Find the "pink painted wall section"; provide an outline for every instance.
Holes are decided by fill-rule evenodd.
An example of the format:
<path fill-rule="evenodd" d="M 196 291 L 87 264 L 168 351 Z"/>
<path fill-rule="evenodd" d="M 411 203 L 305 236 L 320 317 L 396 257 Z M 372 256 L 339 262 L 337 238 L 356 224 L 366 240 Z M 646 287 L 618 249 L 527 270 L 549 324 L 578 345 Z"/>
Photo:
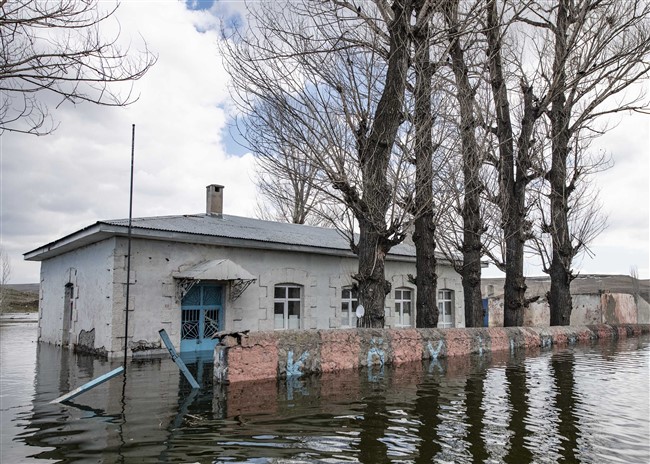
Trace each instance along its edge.
<path fill-rule="evenodd" d="M 466 329 L 446 329 L 444 336 L 447 356 L 460 356 L 468 354 L 472 352 L 472 345 L 473 339 L 471 331 Z"/>
<path fill-rule="evenodd" d="M 507 329 L 500 327 L 492 327 L 486 329 L 487 335 L 490 341 L 490 351 L 504 351 L 510 349 L 510 338 Z"/>
<path fill-rule="evenodd" d="M 233 345 L 238 340 L 233 337 L 227 337 L 226 345 L 218 345 L 215 349 L 215 368 L 221 351 L 225 354 L 225 359 L 221 362 L 225 362 L 225 371 L 224 380 L 230 382 L 238 382 L 273 378 L 277 377 L 277 371 L 279 358 L 277 344 L 277 339 L 274 333 L 262 332 L 255 332 L 241 338 L 240 343 Z"/>
<path fill-rule="evenodd" d="M 393 330 L 388 333 L 390 340 L 392 351 L 392 364 L 399 365 L 422 360 L 423 358 L 422 338 L 418 330 L 414 329 L 405 329 L 401 330 Z"/>
<path fill-rule="evenodd" d="M 624 324 L 637 324 L 637 307 L 633 296 L 628 294 L 619 294 L 605 293 L 601 295 L 601 305 L 605 319 L 604 320 L 611 323 Z"/>
<path fill-rule="evenodd" d="M 326 373 L 358 368 L 359 366 L 360 337 L 355 329 L 349 330 L 339 330 L 323 331 L 320 333 L 321 345 L 321 371 Z"/>
<path fill-rule="evenodd" d="M 589 325 L 589 326 L 482 328 L 452 329 L 362 329 L 261 332 L 223 336 L 220 343 L 215 349 L 215 383 L 235 383 L 255 380 L 291 377 L 317 373 L 328 374 L 347 371 L 363 367 L 375 368 L 384 365 L 411 365 L 425 359 L 448 357 L 463 357 L 471 354 L 504 353 L 516 349 L 524 349 L 528 352 L 535 352 L 553 345 L 565 345 L 591 341 L 631 337 L 650 333 L 650 324 L 631 324 L 609 325 Z M 620 306 L 612 306 L 613 312 L 618 308 L 625 316 L 625 308 Z"/>

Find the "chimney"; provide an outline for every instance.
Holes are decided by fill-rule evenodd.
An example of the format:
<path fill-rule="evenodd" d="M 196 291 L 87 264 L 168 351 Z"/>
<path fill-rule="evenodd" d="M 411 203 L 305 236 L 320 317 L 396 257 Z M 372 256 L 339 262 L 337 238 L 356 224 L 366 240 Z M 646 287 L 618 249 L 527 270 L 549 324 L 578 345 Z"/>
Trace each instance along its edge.
<path fill-rule="evenodd" d="M 211 184 L 206 187 L 206 213 L 210 215 L 214 215 L 221 216 L 223 212 L 223 192 L 224 186 L 215 184 Z"/>

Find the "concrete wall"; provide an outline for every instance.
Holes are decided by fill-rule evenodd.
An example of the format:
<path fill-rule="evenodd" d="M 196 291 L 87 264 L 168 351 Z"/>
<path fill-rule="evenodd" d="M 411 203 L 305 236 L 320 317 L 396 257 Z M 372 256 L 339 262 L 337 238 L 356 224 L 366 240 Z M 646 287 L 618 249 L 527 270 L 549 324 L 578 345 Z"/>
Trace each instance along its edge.
<path fill-rule="evenodd" d="M 645 300 L 639 296 L 638 296 L 636 300 L 638 309 L 637 320 L 639 324 L 650 324 L 650 304 Z"/>
<path fill-rule="evenodd" d="M 633 295 L 616 293 L 603 293 L 601 296 L 601 310 L 603 318 L 603 322 L 616 324 L 619 323 L 637 323 L 637 309 Z"/>
<path fill-rule="evenodd" d="M 233 383 L 257 380 L 300 376 L 313 373 L 328 373 L 366 367 L 406 364 L 427 359 L 513 350 L 517 348 L 531 349 L 584 342 L 591 340 L 621 338 L 650 333 L 650 325 L 590 325 L 592 326 L 487 328 L 449 329 L 363 329 L 263 332 L 250 333 L 244 336 L 224 335 L 215 350 L 214 373 L 216 383 Z"/>
<path fill-rule="evenodd" d="M 572 326 L 578 326 L 604 323 L 609 324 L 627 324 L 646 323 L 650 322 L 650 309 L 643 298 L 638 298 L 639 307 L 633 295 L 621 293 L 605 293 L 597 295 L 573 295 L 573 308 L 570 321 Z M 524 326 L 546 327 L 550 326 L 550 309 L 548 303 L 545 299 L 540 299 L 535 302 L 531 303 L 524 313 Z M 488 300 L 489 320 L 489 327 L 503 327 L 503 297 L 493 297 Z"/>
<path fill-rule="evenodd" d="M 300 325 L 301 329 L 342 328 L 341 305 L 341 289 L 354 283 L 351 277 L 357 270 L 357 259 L 306 253 L 259 250 L 150 240 L 134 239 L 132 243 L 129 311 L 129 352 L 158 354 L 167 352 L 161 346 L 158 331 L 164 327 L 178 351 L 180 347 L 181 315 L 181 303 L 176 281 L 171 274 L 209 260 L 228 258 L 252 274 L 258 279 L 235 301 L 230 300 L 229 282 L 223 282 L 226 293 L 224 300 L 224 323 L 226 331 L 273 331 L 274 285 L 285 283 L 296 284 L 302 287 L 302 311 Z M 62 314 L 64 281 L 60 274 L 74 264 L 77 273 L 102 282 L 92 287 L 85 284 L 80 296 L 86 294 L 93 301 L 78 307 L 84 323 L 75 330 L 95 328 L 93 345 L 104 347 L 108 356 L 120 356 L 123 350 L 126 298 L 127 238 L 117 238 L 101 244 L 90 246 L 88 250 L 64 254 L 43 263 L 42 272 L 47 281 L 42 300 L 47 305 L 59 310 L 58 315 Z M 412 290 L 412 321 L 415 321 L 416 295 L 415 286 L 408 281 L 408 274 L 415 274 L 415 264 L 411 262 L 388 260 L 386 264 L 386 275 L 393 289 L 386 299 L 385 314 L 386 327 L 394 327 L 399 323 L 395 315 L 395 288 L 407 288 Z M 439 266 L 438 289 L 453 289 L 455 310 L 454 323 L 456 327 L 464 327 L 463 295 L 460 277 L 448 266 Z M 45 331 L 44 341 L 53 341 L 56 330 L 61 327 L 61 321 L 48 319 L 43 324 Z M 56 300 L 49 299 L 50 287 L 59 291 L 60 297 Z"/>
<path fill-rule="evenodd" d="M 113 301 L 112 287 L 114 239 L 110 239 L 84 247 L 61 256 L 43 261 L 41 265 L 40 299 L 39 304 L 39 341 L 61 345 L 63 340 L 64 312 L 66 285 L 71 283 L 73 292 L 68 348 L 81 344 L 88 350 L 103 353 L 111 349 L 111 328 Z"/>
<path fill-rule="evenodd" d="M 573 308 L 570 320 L 572 325 L 582 325 L 597 324 L 610 321 L 604 321 L 602 317 L 601 304 L 601 299 L 599 295 L 572 295 L 573 304 Z"/>

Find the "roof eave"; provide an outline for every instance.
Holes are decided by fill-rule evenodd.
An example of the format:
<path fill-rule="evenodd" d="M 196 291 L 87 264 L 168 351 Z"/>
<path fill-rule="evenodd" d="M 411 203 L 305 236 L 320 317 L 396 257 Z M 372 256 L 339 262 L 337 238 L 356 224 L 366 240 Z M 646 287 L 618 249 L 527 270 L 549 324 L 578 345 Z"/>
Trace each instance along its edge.
<path fill-rule="evenodd" d="M 225 237 L 219 236 L 133 227 L 132 232 L 132 238 L 203 244 L 265 250 L 290 251 L 334 256 L 355 258 L 356 256 L 352 251 L 339 248 L 316 247 L 308 245 L 299 245 L 258 240 Z M 127 236 L 129 227 L 110 224 L 100 221 L 92 225 L 28 252 L 24 253 L 24 259 L 28 261 L 42 261 L 79 248 L 116 236 Z M 385 259 L 392 261 L 415 262 L 415 256 L 402 254 L 389 253 Z"/>
<path fill-rule="evenodd" d="M 24 259 L 28 261 L 42 261 L 73 250 L 85 246 L 104 240 L 118 234 L 123 227 L 113 226 L 98 222 L 73 233 L 23 254 Z"/>

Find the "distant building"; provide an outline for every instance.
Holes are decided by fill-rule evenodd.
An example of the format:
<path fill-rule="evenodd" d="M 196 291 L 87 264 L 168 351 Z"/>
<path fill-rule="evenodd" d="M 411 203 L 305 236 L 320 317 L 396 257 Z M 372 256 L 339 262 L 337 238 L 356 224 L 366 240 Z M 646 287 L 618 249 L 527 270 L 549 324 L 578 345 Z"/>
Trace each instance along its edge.
<path fill-rule="evenodd" d="M 570 325 L 615 324 L 650 324 L 650 282 L 623 275 L 580 275 L 570 283 L 573 302 L 573 308 L 570 321 Z M 524 312 L 524 326 L 550 326 L 550 310 L 546 295 L 550 288 L 550 278 L 547 276 L 526 278 L 526 298 L 535 299 Z M 504 307 L 504 278 L 483 278 L 482 283 L 482 292 L 485 303 L 488 307 L 489 326 L 502 326 Z"/>
<path fill-rule="evenodd" d="M 351 276 L 357 272 L 357 258 L 349 249 L 347 241 L 334 229 L 266 221 L 222 214 L 223 186 L 211 185 L 207 187 L 207 213 L 133 219 L 129 309 L 129 355 L 152 354 L 161 350 L 158 330 L 165 328 L 177 349 L 184 353 L 211 351 L 215 343 L 211 336 L 217 331 L 355 328 L 357 299 Z M 25 260 L 41 262 L 39 317 L 39 340 L 113 357 L 123 354 L 124 345 L 127 269 L 128 219 L 101 221 L 26 253 Z M 413 327 L 416 315 L 416 288 L 408 279 L 409 274 L 415 275 L 415 248 L 407 243 L 393 248 L 386 261 L 386 278 L 393 286 L 386 300 L 386 327 Z M 441 258 L 437 273 L 441 312 L 439 327 L 464 327 L 463 295 L 460 276 Z"/>

